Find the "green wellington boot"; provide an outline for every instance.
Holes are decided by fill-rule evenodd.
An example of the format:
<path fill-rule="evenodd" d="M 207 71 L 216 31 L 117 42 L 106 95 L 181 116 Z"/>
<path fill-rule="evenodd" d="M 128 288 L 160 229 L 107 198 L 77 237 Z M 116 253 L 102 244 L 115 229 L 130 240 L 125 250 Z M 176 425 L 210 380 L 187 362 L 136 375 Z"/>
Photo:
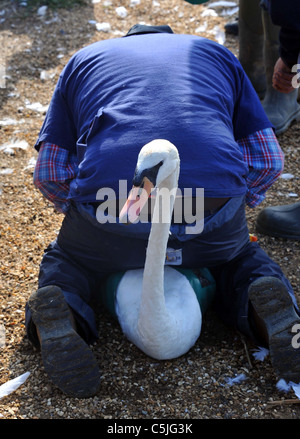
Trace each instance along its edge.
<path fill-rule="evenodd" d="M 300 106 L 297 101 L 298 93 L 297 89 L 288 94 L 282 93 L 276 90 L 272 86 L 272 79 L 274 66 L 279 56 L 279 33 L 280 27 L 273 24 L 269 15 L 268 12 L 263 10 L 262 13 L 262 20 L 264 28 L 265 39 L 264 44 L 264 54 L 266 69 L 267 90 L 262 104 L 269 119 L 276 129 L 276 134 L 283 133 L 290 125 L 295 120 L 300 120 Z"/>

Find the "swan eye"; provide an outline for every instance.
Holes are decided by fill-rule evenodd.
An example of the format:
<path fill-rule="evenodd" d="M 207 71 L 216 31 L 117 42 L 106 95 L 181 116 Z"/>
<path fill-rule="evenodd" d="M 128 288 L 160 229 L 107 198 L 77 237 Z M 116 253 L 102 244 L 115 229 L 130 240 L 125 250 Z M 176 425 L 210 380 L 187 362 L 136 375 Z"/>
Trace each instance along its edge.
<path fill-rule="evenodd" d="M 139 187 L 139 190 L 137 196 L 137 198 L 140 198 L 141 193 L 144 188 L 144 179 Z"/>
<path fill-rule="evenodd" d="M 163 164 L 163 161 L 160 161 L 159 163 L 150 168 L 144 169 L 141 172 L 137 169 L 136 168 L 133 180 L 133 185 L 136 186 L 140 186 L 143 184 L 143 180 L 146 176 L 150 182 L 155 186 L 156 184 L 157 175 L 160 168 Z"/>

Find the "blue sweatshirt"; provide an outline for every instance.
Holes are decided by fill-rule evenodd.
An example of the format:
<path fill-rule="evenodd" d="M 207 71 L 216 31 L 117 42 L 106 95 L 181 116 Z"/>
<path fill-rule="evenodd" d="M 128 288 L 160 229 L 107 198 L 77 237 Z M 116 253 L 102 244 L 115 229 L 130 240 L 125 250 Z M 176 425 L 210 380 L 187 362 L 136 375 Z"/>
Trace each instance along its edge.
<path fill-rule="evenodd" d="M 70 198 L 82 202 L 94 202 L 99 189 L 105 187 L 113 189 L 118 197 L 119 180 L 126 180 L 130 189 L 138 154 L 143 145 L 156 138 L 164 138 L 172 142 L 178 148 L 181 160 L 179 188 L 204 188 L 206 197 L 237 197 L 245 194 L 248 169 L 236 140 L 262 129 L 272 126 L 265 114 L 256 93 L 235 56 L 228 50 L 215 42 L 195 36 L 164 33 L 153 33 L 100 41 L 84 48 L 74 55 L 64 69 L 60 77 L 36 145 L 43 141 L 52 142 L 73 153 L 77 152 L 80 162 L 78 174 L 71 184 Z"/>

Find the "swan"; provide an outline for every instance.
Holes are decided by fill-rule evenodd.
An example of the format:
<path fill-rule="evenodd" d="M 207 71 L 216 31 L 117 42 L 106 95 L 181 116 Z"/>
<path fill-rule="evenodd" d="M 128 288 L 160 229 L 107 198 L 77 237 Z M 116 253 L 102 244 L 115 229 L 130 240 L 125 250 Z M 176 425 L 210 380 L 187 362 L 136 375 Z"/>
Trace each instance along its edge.
<path fill-rule="evenodd" d="M 201 309 L 194 290 L 186 277 L 176 269 L 165 264 L 167 246 L 175 197 L 170 195 L 170 205 L 166 217 L 163 221 L 155 221 L 159 214 L 159 204 L 155 198 L 151 228 L 148 240 L 144 269 L 127 270 L 122 278 L 117 288 L 115 299 L 115 309 L 118 320 L 124 335 L 143 352 L 154 359 L 163 360 L 175 358 L 185 354 L 196 342 L 201 332 L 202 316 Z M 119 215 L 120 222 L 135 221 L 153 188 L 166 188 L 170 194 L 176 192 L 178 184 L 180 161 L 177 148 L 167 140 L 161 139 L 156 139 L 142 147 L 139 153 L 133 183 L 133 187 L 129 194 L 128 198 Z"/>

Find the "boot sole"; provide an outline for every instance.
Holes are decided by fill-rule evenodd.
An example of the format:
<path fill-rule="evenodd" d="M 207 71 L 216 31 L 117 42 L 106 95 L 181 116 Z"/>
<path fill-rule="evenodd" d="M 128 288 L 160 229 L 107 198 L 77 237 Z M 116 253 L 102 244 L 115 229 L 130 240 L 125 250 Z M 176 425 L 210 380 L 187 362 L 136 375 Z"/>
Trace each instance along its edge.
<path fill-rule="evenodd" d="M 50 379 L 55 385 L 67 395 L 72 397 L 83 398 L 94 396 L 99 389 L 100 383 L 100 372 L 95 358 L 89 347 L 77 333 L 72 326 L 71 313 L 62 293 L 61 289 L 55 286 L 49 286 L 38 289 L 31 297 L 28 302 L 32 315 L 32 319 L 39 331 L 41 347 L 41 354 L 44 368 Z"/>
<path fill-rule="evenodd" d="M 292 331 L 293 326 L 300 323 L 300 318 L 296 312 L 291 298 L 286 288 L 279 279 L 271 277 L 264 277 L 255 281 L 249 288 L 249 300 L 260 318 L 264 321 L 268 333 L 269 341 L 269 348 L 272 364 L 279 378 L 283 378 L 296 383 L 300 382 L 300 349 L 297 349 L 292 346 L 292 339 L 295 334 Z"/>

